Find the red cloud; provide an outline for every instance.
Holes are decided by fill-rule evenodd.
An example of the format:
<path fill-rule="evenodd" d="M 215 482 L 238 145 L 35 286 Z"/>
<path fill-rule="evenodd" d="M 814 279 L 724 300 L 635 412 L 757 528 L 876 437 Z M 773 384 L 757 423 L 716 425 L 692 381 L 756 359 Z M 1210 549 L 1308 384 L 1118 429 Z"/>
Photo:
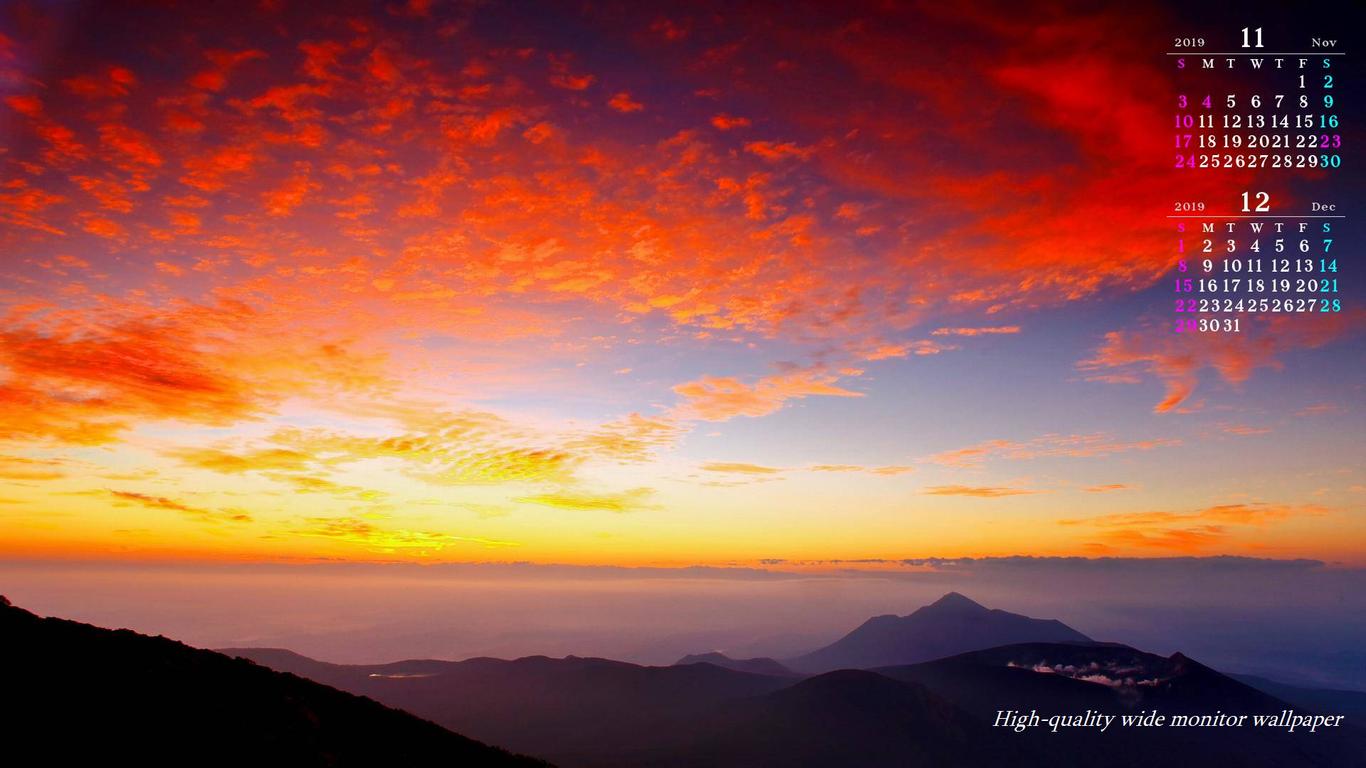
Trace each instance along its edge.
<path fill-rule="evenodd" d="M 617 93 L 608 101 L 608 105 L 613 109 L 619 112 L 626 113 L 640 111 L 644 109 L 644 105 L 638 101 L 632 98 L 628 92 L 623 91 Z"/>
<path fill-rule="evenodd" d="M 202 70 L 189 79 L 189 84 L 194 88 L 207 91 L 219 91 L 226 87 L 230 72 L 239 65 L 250 60 L 266 58 L 266 54 L 259 50 L 252 49 L 240 51 L 210 50 L 204 54 L 211 64 L 209 68 Z"/>
<path fill-rule="evenodd" d="M 716 114 L 711 119 L 711 124 L 719 130 L 726 131 L 750 126 L 751 122 L 748 118 L 732 116 L 725 114 Z"/>

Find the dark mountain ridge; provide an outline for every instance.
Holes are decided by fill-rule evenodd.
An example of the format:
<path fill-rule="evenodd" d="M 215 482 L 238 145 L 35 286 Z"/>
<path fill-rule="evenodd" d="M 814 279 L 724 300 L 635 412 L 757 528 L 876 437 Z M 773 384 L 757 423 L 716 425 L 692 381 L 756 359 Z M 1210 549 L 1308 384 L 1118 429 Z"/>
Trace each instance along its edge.
<path fill-rule="evenodd" d="M 20 747 L 51 765 L 242 766 L 247 765 L 336 766 L 475 766 L 493 768 L 532 768 L 548 764 L 481 744 L 414 716 L 310 680 L 166 639 L 35 615 L 14 606 L 0 596 L 0 648 L 8 665 L 3 686 L 8 712 L 5 718 L 9 759 L 15 759 Z"/>

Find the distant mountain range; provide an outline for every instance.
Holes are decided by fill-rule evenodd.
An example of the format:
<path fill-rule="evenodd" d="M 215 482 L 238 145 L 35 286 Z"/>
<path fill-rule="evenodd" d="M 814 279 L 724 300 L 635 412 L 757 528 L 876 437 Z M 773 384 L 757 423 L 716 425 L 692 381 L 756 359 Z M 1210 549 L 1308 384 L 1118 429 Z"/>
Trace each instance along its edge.
<path fill-rule="evenodd" d="M 935 602 L 905 616 L 885 615 L 872 618 L 842 638 L 823 648 L 784 662 L 785 666 L 803 672 L 822 672 L 840 669 L 870 669 L 878 667 L 913 664 L 969 651 L 1025 642 L 1091 642 L 1091 638 L 1056 620 L 1033 618 L 1000 610 L 989 609 L 956 592 L 950 592 Z"/>
<path fill-rule="evenodd" d="M 1366 723 L 1366 692 L 1349 690 L 1324 689 L 1312 688 L 1291 685 L 1256 676 L 1235 674 L 1230 676 L 1242 683 L 1299 707 L 1316 711 L 1340 713 L 1346 715 L 1354 721 Z"/>
<path fill-rule="evenodd" d="M 279 670 L 297 674 L 398 707 L 484 741 L 567 765 L 635 765 L 638 755 L 660 751 L 680 752 L 697 739 L 696 724 L 711 717 L 719 704 L 761 696 L 793 685 L 793 678 L 738 672 L 707 663 L 667 667 L 647 667 L 603 659 L 528 657 L 511 661 L 481 658 L 457 662 L 408 661 L 379 665 L 329 665 L 279 649 L 224 649 L 224 653 L 238 655 Z"/>
<path fill-rule="evenodd" d="M 766 657 L 743 659 L 732 659 L 719 652 L 687 655 L 675 662 L 674 666 L 704 663 L 713 664 L 720 667 L 737 671 L 779 676 L 795 676 L 799 674 L 774 659 Z"/>
<path fill-rule="evenodd" d="M 1079 716 L 1084 713 L 1137 714 L 1155 709 L 1167 714 L 1277 714 L 1295 706 L 1177 654 L 1167 659 L 1113 643 L 1097 643 L 1060 623 L 987 609 L 960 595 L 952 594 L 905 617 L 871 620 L 839 642 L 800 659 L 818 669 L 841 657 L 861 660 L 916 658 L 947 650 L 935 660 L 827 672 L 803 679 L 772 659 L 733 660 L 717 653 L 691 656 L 670 667 L 647 667 L 602 659 L 529 657 L 512 661 L 482 658 L 459 662 L 424 660 L 378 665 L 331 665 L 277 649 L 232 649 L 225 651 L 373 698 L 483 740 L 573 767 L 829 766 L 945 765 L 960 766 L 1116 766 L 1144 768 L 1212 763 L 1253 767 L 1366 765 L 1366 735 L 1355 726 L 1310 734 L 1272 729 L 1167 728 L 1031 730 L 1021 733 L 992 726 L 1000 709 Z M 1004 638 L 1025 640 L 983 649 L 979 644 Z"/>
<path fill-rule="evenodd" d="M 533 768 L 548 764 L 481 744 L 406 713 L 299 677 L 162 638 L 39 616 L 13 606 L 0 596 L 0 644 L 5 670 L 0 688 L 5 702 L 4 762 L 9 765 L 247 766 L 252 765 L 326 766 L 469 766 L 483 768 Z"/>

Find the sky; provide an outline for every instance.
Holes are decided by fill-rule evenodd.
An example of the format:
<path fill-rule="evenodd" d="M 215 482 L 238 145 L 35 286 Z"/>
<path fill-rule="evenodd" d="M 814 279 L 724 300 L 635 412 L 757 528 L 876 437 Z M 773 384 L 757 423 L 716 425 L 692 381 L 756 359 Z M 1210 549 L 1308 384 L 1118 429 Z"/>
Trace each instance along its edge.
<path fill-rule="evenodd" d="M 1356 569 L 1366 565 L 1360 282 L 1346 272 L 1344 314 L 1252 318 L 1241 335 L 1171 333 L 1172 201 L 1198 198 L 1223 211 L 1253 182 L 1289 207 L 1324 197 L 1346 203 L 1362 189 L 1356 169 L 1300 177 L 1172 170 L 1168 143 L 1177 75 L 1161 53 L 1185 22 L 1164 8 L 991 4 L 451 4 L 416 1 L 305 8 L 267 0 L 250 11 L 191 3 L 5 3 L 0 26 L 0 557 L 35 562 L 392 562 L 816 569 L 854 560 L 897 570 L 905 559 L 1029 556 L 1141 558 L 1230 555 Z"/>

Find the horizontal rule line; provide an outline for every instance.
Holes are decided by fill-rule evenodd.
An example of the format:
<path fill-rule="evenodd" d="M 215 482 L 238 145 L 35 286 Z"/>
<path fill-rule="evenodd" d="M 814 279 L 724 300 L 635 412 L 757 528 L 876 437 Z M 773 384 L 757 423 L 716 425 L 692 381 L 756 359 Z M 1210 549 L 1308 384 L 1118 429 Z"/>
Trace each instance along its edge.
<path fill-rule="evenodd" d="M 1255 215 L 1233 215 L 1211 214 L 1201 214 L 1197 215 L 1168 215 L 1167 218 L 1205 218 L 1224 219 L 1231 218 L 1254 219 L 1345 219 L 1346 215 L 1267 215 L 1263 216 Z"/>
<path fill-rule="evenodd" d="M 1165 52 L 1167 56 L 1187 55 L 1206 56 L 1260 56 L 1269 57 L 1292 56 L 1345 56 L 1347 52 L 1285 52 L 1281 53 L 1245 52 L 1216 52 L 1194 51 Z"/>

